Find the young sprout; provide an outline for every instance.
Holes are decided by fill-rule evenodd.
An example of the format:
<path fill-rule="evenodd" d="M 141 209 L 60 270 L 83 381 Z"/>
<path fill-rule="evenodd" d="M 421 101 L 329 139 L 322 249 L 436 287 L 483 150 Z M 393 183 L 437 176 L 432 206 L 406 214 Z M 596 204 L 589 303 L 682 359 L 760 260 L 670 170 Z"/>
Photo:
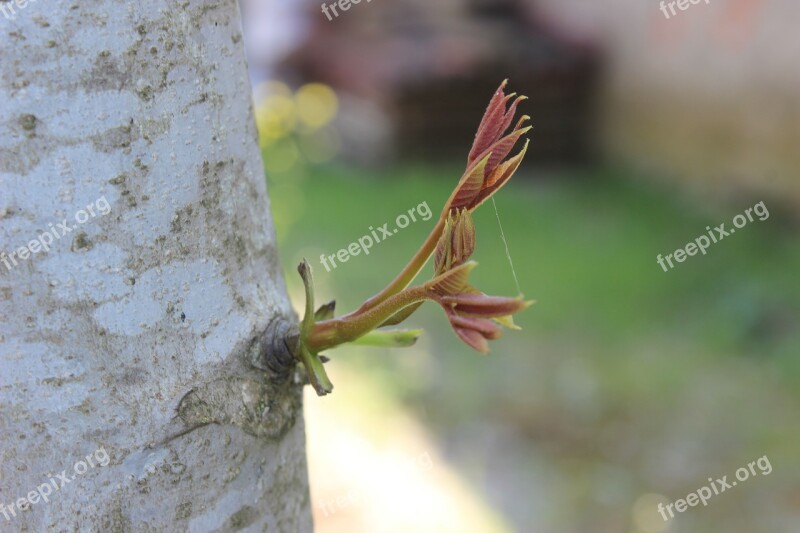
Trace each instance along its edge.
<path fill-rule="evenodd" d="M 470 213 L 505 185 L 518 168 L 527 150 L 528 140 L 516 155 L 509 157 L 520 138 L 531 129 L 523 124 L 530 118 L 523 115 L 510 130 L 518 105 L 526 97 L 505 93 L 506 79 L 493 95 L 480 124 L 467 160 L 467 168 L 444 207 L 435 227 L 417 252 L 391 283 L 352 312 L 337 318 L 334 314 L 334 301 L 314 311 L 313 283 L 310 265 L 304 260 L 298 267 L 306 291 L 306 308 L 299 335 L 292 338 L 292 353 L 304 366 L 310 382 L 319 396 L 332 392 L 333 387 L 324 369 L 322 351 L 347 343 L 400 347 L 413 345 L 422 330 L 375 331 L 379 328 L 400 324 L 415 312 L 425 300 L 433 301 L 442 307 L 456 335 L 469 346 L 482 353 L 489 352 L 488 342 L 501 336 L 500 324 L 518 330 L 510 316 L 533 304 L 520 296 L 513 298 L 486 295 L 468 283 L 469 274 L 478 264 L 469 260 L 475 248 L 475 230 Z M 410 286 L 429 259 L 434 255 L 434 277 L 421 285 Z"/>

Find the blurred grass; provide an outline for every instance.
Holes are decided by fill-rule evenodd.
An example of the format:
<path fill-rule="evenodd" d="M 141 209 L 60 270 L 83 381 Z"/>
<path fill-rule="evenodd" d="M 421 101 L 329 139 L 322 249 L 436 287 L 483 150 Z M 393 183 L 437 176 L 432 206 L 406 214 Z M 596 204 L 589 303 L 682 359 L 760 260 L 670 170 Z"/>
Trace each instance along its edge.
<path fill-rule="evenodd" d="M 782 461 L 785 477 L 800 469 L 800 458 L 790 443 L 800 440 L 800 358 L 800 279 L 800 252 L 795 221 L 782 219 L 773 208 L 767 221 L 756 221 L 665 273 L 655 261 L 723 222 L 730 228 L 732 218 L 761 199 L 734 206 L 700 204 L 621 168 L 599 168 L 568 173 L 520 174 L 495 197 L 522 291 L 538 303 L 515 319 L 523 329 L 492 343 L 489 358 L 479 356 L 456 340 L 440 310 L 428 303 L 404 325 L 426 329 L 418 350 L 339 349 L 330 364 L 353 366 L 363 377 L 378 381 L 383 392 L 404 403 L 435 432 L 450 456 L 514 523 L 556 524 L 560 531 L 619 530 L 642 493 L 667 493 L 670 500 L 683 496 L 708 478 L 769 452 L 774 461 Z M 314 268 L 318 303 L 337 298 L 337 313 L 348 312 L 387 283 L 422 242 L 461 171 L 458 167 L 409 166 L 373 173 L 331 165 L 268 178 L 286 280 L 295 297 L 302 291 L 295 267 L 304 256 Z M 514 295 L 516 290 L 493 208 L 488 202 L 475 213 L 478 241 L 473 284 L 489 294 Z M 414 224 L 328 273 L 319 262 L 319 254 L 331 255 L 370 231 L 426 201 L 435 217 Z M 698 516 L 693 532 L 726 524 L 731 532 L 764 528 L 760 517 L 742 518 L 748 502 L 762 495 L 755 487 Z M 559 488 L 541 490 L 541 504 L 531 506 L 526 495 L 544 480 Z M 784 493 L 773 504 L 777 513 L 800 506 Z M 590 527 L 602 515 L 604 527 Z M 675 449 L 684 451 L 675 465 Z M 564 509 L 580 509 L 576 517 Z"/>
<path fill-rule="evenodd" d="M 538 303 L 518 319 L 526 335 L 556 339 L 576 337 L 617 347 L 643 335 L 661 335 L 703 345 L 716 352 L 740 355 L 758 350 L 760 358 L 777 358 L 788 379 L 797 379 L 800 371 L 790 350 L 799 346 L 796 328 L 800 298 L 800 246 L 790 222 L 773 215 L 764 222 L 756 220 L 708 249 L 708 254 L 693 256 L 666 273 L 656 263 L 657 254 L 667 254 L 723 222 L 730 228 L 732 217 L 758 201 L 726 209 L 694 205 L 662 188 L 637 184 L 638 178 L 611 168 L 539 179 L 519 175 L 495 198 L 523 292 Z M 290 284 L 297 281 L 295 266 L 306 252 L 315 272 L 321 301 L 337 296 L 340 311 L 353 308 L 388 282 L 426 236 L 459 175 L 458 168 L 408 167 L 377 175 L 340 167 L 311 168 L 300 186 L 303 206 L 293 210 L 291 221 L 281 217 L 282 194 L 299 186 L 286 180 L 269 184 L 285 272 Z M 473 283 L 487 293 L 513 295 L 516 291 L 491 202 L 474 213 L 479 234 Z M 374 246 L 369 256 L 359 255 L 327 273 L 320 263 L 319 253 L 332 254 L 387 221 L 392 228 L 396 216 L 426 201 L 434 214 L 434 219 L 414 223 L 391 238 Z"/>

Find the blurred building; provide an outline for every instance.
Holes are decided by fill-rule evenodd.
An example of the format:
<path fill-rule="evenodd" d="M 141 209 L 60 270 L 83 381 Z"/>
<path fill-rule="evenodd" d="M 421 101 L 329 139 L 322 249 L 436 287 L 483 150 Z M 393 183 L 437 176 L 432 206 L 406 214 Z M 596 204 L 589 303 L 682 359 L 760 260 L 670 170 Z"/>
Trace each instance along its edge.
<path fill-rule="evenodd" d="M 258 21 L 246 19 L 251 28 L 251 61 L 257 71 L 270 72 L 298 87 L 309 80 L 328 83 L 340 94 L 339 127 L 345 156 L 361 161 L 384 161 L 392 152 L 401 157 L 462 157 L 490 93 L 503 78 L 510 77 L 512 89 L 532 97 L 524 106 L 534 125 L 529 161 L 584 161 L 597 151 L 645 166 L 653 176 L 664 176 L 714 194 L 759 194 L 766 198 L 790 198 L 800 203 L 800 149 L 799 43 L 791 26 L 800 14 L 800 4 L 791 0 L 733 0 L 695 4 L 667 19 L 656 1 L 612 0 L 603 3 L 572 0 L 364 0 L 334 17 L 323 14 L 321 0 L 242 0 L 248 5 L 272 4 L 284 6 Z M 272 45 L 252 34 L 272 35 Z M 268 52 L 252 50 L 261 46 L 272 47 Z"/>
<path fill-rule="evenodd" d="M 800 44 L 794 27 L 800 15 L 800 4 L 794 0 L 733 0 L 702 2 L 667 18 L 659 9 L 659 1 L 615 0 L 600 3 L 581 0 L 537 0 L 541 10 L 553 24 L 601 44 L 609 57 L 608 80 L 604 83 L 602 133 L 605 149 L 630 161 L 636 161 L 708 192 L 737 195 L 741 191 L 800 203 L 800 90 Z"/>
<path fill-rule="evenodd" d="M 342 131 L 346 152 L 357 151 L 360 145 L 377 154 L 426 159 L 464 157 L 489 98 L 503 78 L 511 78 L 511 89 L 530 97 L 523 111 L 533 117 L 535 142 L 530 145 L 529 159 L 544 162 L 575 162 L 588 160 L 593 152 L 594 96 L 597 91 L 599 56 L 597 49 L 551 31 L 531 6 L 520 0 L 443 0 L 436 2 L 414 0 L 352 4 L 348 11 L 326 16 L 315 2 L 307 7 L 310 26 L 298 46 L 277 65 L 281 77 L 299 83 L 315 80 L 332 86 L 342 95 L 343 111 L 352 118 Z M 367 127 L 353 116 L 372 120 L 373 127 Z M 375 132 L 374 123 L 387 125 L 384 132 Z M 383 139 L 383 146 L 374 146 L 376 139 Z"/>

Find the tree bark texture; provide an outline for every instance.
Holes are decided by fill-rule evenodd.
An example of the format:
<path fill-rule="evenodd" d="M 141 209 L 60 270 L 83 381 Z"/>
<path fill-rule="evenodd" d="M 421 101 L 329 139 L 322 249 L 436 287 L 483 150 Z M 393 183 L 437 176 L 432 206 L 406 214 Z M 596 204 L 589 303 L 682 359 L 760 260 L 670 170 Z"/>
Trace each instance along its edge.
<path fill-rule="evenodd" d="M 311 531 L 300 386 L 294 377 L 276 382 L 257 363 L 265 329 L 276 320 L 296 324 L 281 275 L 256 134 L 238 10 L 236 2 L 145 0 L 130 2 L 106 0 L 37 2 L 15 7 L 14 19 L 0 15 L 0 253 L 0 400 L 0 531 L 97 531 L 110 532 Z"/>

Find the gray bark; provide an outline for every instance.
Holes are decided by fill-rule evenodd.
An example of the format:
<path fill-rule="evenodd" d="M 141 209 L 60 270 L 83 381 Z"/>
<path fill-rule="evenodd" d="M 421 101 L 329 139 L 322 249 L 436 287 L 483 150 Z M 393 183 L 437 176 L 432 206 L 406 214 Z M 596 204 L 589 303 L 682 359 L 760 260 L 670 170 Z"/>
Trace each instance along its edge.
<path fill-rule="evenodd" d="M 279 381 L 254 366 L 266 327 L 279 316 L 295 324 L 280 270 L 253 117 L 236 2 L 143 0 L 131 3 L 106 0 L 57 2 L 31 1 L 10 20 L 0 14 L 0 252 L 0 364 L 0 531 L 310 531 L 311 525 L 300 388 L 295 378 Z M 57 227 L 65 218 L 71 232 Z"/>

